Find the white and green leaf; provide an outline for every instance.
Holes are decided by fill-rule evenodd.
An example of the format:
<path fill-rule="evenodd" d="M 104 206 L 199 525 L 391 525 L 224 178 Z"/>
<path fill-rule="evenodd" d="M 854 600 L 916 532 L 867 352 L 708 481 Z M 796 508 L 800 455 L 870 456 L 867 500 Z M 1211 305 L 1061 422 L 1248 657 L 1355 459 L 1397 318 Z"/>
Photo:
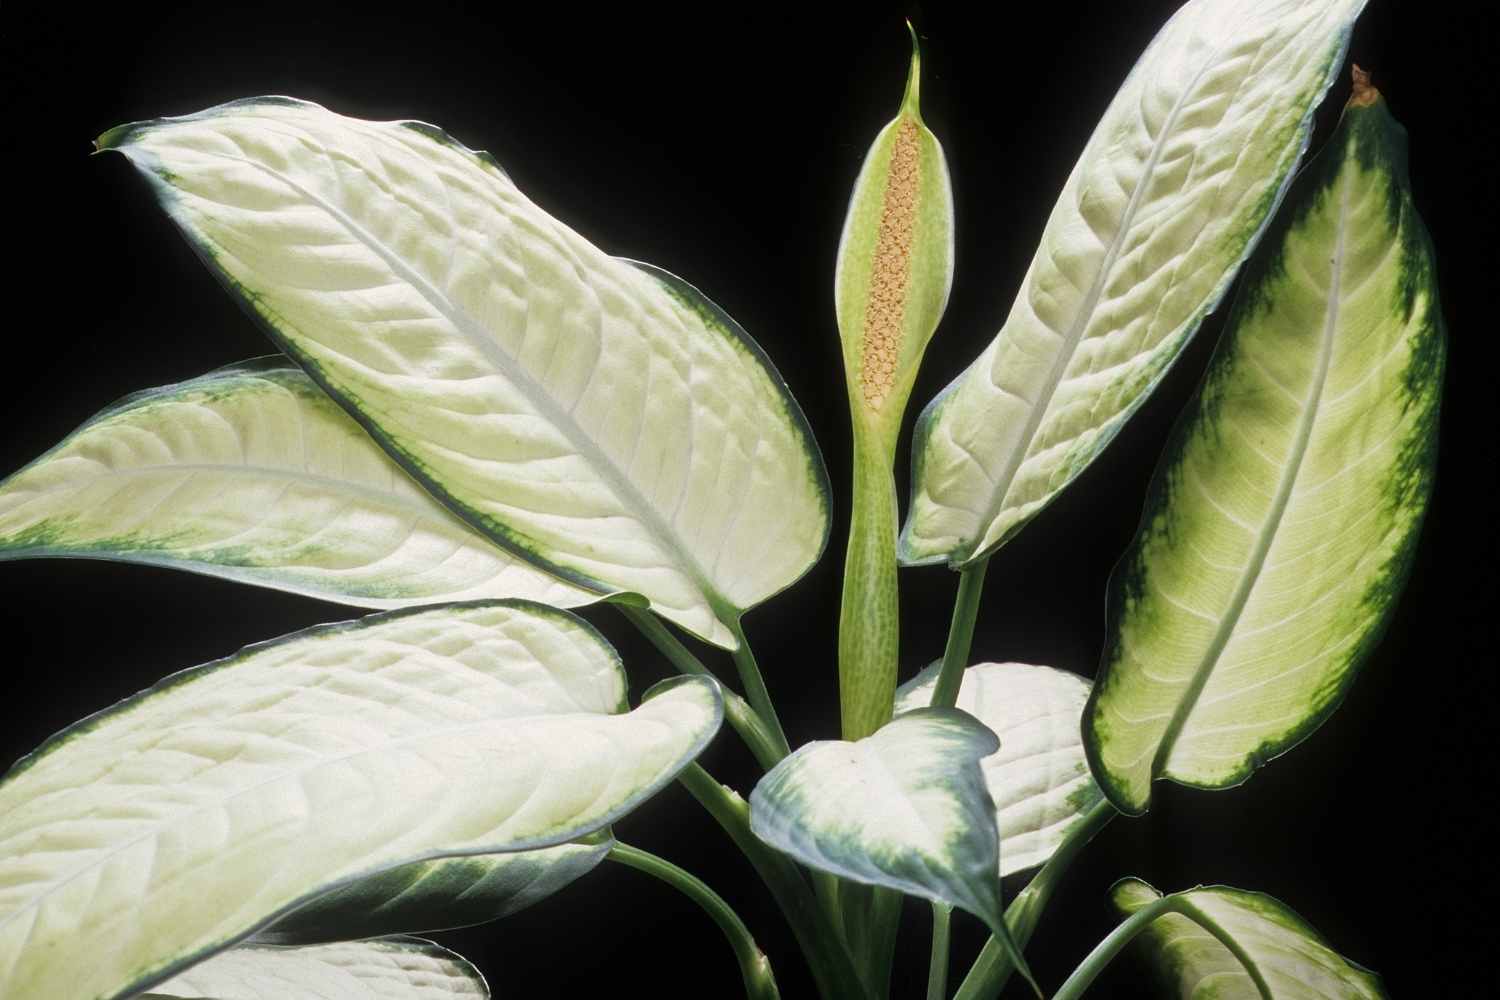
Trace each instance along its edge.
<path fill-rule="evenodd" d="M 1080 734 L 1080 717 L 1091 687 L 1088 681 L 1072 673 L 1048 667 L 1014 663 L 980 663 L 965 670 L 955 706 L 975 717 L 999 737 L 999 750 L 980 761 L 983 778 L 995 807 L 1000 843 L 999 871 L 1003 877 L 1043 864 L 1103 796 L 1090 774 Z M 935 663 L 902 686 L 897 692 L 896 713 L 901 714 L 930 705 L 940 666 Z"/>
<path fill-rule="evenodd" d="M 1094 774 L 1113 803 L 1128 814 L 1144 812 L 1156 777 L 1208 788 L 1230 787 L 1307 736 L 1333 711 L 1384 628 L 1403 586 L 1432 486 L 1445 349 L 1431 246 L 1407 188 L 1405 134 L 1371 89 L 1359 86 L 1334 136 L 1300 178 L 1284 214 L 1251 264 L 1220 348 L 1157 470 L 1138 535 L 1110 581 L 1110 638 L 1083 725 Z"/>
<path fill-rule="evenodd" d="M 99 148 L 120 150 L 147 176 L 164 206 L 213 270 L 285 350 L 435 496 L 502 546 L 587 590 L 644 595 L 655 611 L 711 642 L 733 649 L 739 614 L 794 582 L 820 556 L 828 531 L 827 473 L 800 410 L 766 357 L 733 321 L 695 289 L 665 272 L 606 255 L 525 198 L 492 159 L 419 122 L 364 122 L 285 98 L 261 98 L 225 104 L 195 115 L 122 126 L 100 137 Z"/>
<path fill-rule="evenodd" d="M 529 851 L 440 858 L 403 865 L 354 882 L 316 898 L 254 937 L 259 944 L 302 945 L 403 934 L 432 932 L 480 924 L 511 915 L 555 893 L 594 869 L 608 854 L 615 841 L 603 833 L 575 842 Z"/>
<path fill-rule="evenodd" d="M 192 967 L 153 989 L 149 997 L 218 1000 L 486 1000 L 491 995 L 481 974 L 468 961 L 426 940 L 394 938 L 295 948 L 245 946 L 226 951 Z"/>
<path fill-rule="evenodd" d="M 565 612 L 524 602 L 490 602 L 390 613 L 295 634 L 179 674 L 55 736 L 0 780 L 0 995 L 112 1000 L 132 995 L 259 931 L 317 896 L 392 868 L 444 856 L 547 848 L 601 829 L 660 789 L 697 755 L 722 722 L 717 685 L 703 678 L 680 678 L 658 686 L 637 709 L 627 712 L 625 677 L 614 651 L 589 625 Z M 87 962 L 57 960 L 63 955 L 88 955 Z"/>
<path fill-rule="evenodd" d="M 979 762 L 1000 748 L 995 734 L 968 713 L 949 708 L 921 708 L 901 714 L 870 736 L 857 741 L 816 741 L 802 746 L 761 779 L 750 797 L 751 829 L 761 840 L 805 864 L 857 882 L 889 888 L 968 911 L 983 920 L 1003 943 L 1010 943 L 1001 901 L 1000 848 L 995 811 Z"/>
<path fill-rule="evenodd" d="M 1172 894 L 1164 912 L 1148 923 L 1139 938 L 1174 995 L 1189 1000 L 1222 1000 L 1260 996 L 1265 1000 L 1380 1000 L 1387 995 L 1376 975 L 1341 956 L 1300 916 L 1271 896 L 1222 886 L 1207 886 Z M 1110 890 L 1115 905 L 1127 916 L 1161 904 L 1164 897 L 1140 879 L 1126 878 Z"/>
<path fill-rule="evenodd" d="M 1016 533 L 1093 461 L 1150 393 L 1224 292 L 1271 217 L 1308 141 L 1312 113 L 1341 64 L 1353 21 L 1365 0 L 1191 0 L 1174 16 L 1147 48 L 1096 128 L 1045 227 L 1042 240 L 1003 328 L 986 350 L 922 412 L 914 440 L 912 504 L 900 541 L 902 560 L 910 565 L 945 561 L 956 569 L 987 556 Z"/>
<path fill-rule="evenodd" d="M 591 602 L 597 595 L 550 575 L 498 548 L 443 507 L 407 476 L 346 413 L 287 359 L 267 358 L 219 370 L 195 379 L 134 394 L 97 415 L 50 451 L 0 485 L 0 558 L 83 557 L 170 566 L 370 608 L 388 608 L 482 598 L 525 598 L 565 608 Z"/>

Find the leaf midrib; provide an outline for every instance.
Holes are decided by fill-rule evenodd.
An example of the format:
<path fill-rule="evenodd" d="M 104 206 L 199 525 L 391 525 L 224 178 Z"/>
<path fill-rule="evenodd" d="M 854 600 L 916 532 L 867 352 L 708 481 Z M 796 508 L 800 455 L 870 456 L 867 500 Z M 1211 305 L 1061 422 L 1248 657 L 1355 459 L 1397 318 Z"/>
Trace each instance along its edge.
<path fill-rule="evenodd" d="M 734 606 L 713 584 L 699 562 L 678 540 L 674 532 L 635 485 L 571 416 L 468 314 L 340 208 L 276 170 L 247 157 L 223 154 L 224 160 L 248 166 L 279 181 L 324 211 L 413 288 L 505 377 L 509 380 L 548 423 L 560 430 L 569 443 L 604 480 L 626 508 L 632 512 L 667 552 L 678 557 L 678 568 L 694 582 L 714 616 L 722 621 L 722 610 Z M 568 570 L 595 580 L 594 576 L 569 565 Z M 312 337 L 306 338 L 329 352 L 335 350 Z M 596 585 L 612 590 L 613 584 L 596 580 Z M 348 405 L 360 409 L 351 399 Z"/>
<path fill-rule="evenodd" d="M 1183 108 L 1210 66 L 1215 65 L 1221 49 L 1216 47 L 1200 65 L 1192 80 L 1179 96 L 1153 145 L 1140 179 L 1121 217 L 1120 224 L 1083 302 L 1063 338 L 1063 342 L 1048 373 L 1046 386 L 1030 410 L 1025 427 L 1000 476 L 994 479 L 993 499 L 980 522 L 980 531 L 968 546 L 970 558 L 1004 509 L 1016 474 L 1030 452 L 1041 423 L 1050 410 L 1050 405 L 1099 303 L 1104 287 L 1132 225 L 1169 137 L 1173 134 Z M 1020 293 L 1026 294 L 1029 284 Z"/>
<path fill-rule="evenodd" d="M 1342 176 L 1338 180 L 1339 204 L 1335 222 L 1335 241 L 1329 269 L 1330 280 L 1317 365 L 1304 407 L 1303 416 L 1271 505 L 1243 573 L 1210 644 L 1203 654 L 1163 734 L 1152 762 L 1152 779 L 1166 773 L 1170 756 L 1237 626 L 1238 621 L 1261 574 L 1289 504 L 1294 486 L 1303 466 L 1331 366 L 1332 347 L 1338 323 L 1349 199 L 1348 184 Z"/>
<path fill-rule="evenodd" d="M 102 481 L 115 478 L 126 478 L 159 474 L 204 472 L 269 480 L 275 478 L 329 487 L 331 492 L 351 493 L 405 508 L 431 519 L 448 521 L 453 527 L 454 516 L 435 502 L 424 503 L 421 498 L 407 494 L 384 491 L 372 484 L 362 484 L 318 473 L 267 466 L 250 466 L 225 463 L 196 462 L 192 463 L 143 465 L 124 469 L 110 469 L 81 485 L 73 482 L 31 491 L 31 496 L 11 511 L 23 509 L 26 505 L 56 494 L 76 492 Z M 459 523 L 467 533 L 468 527 Z"/>

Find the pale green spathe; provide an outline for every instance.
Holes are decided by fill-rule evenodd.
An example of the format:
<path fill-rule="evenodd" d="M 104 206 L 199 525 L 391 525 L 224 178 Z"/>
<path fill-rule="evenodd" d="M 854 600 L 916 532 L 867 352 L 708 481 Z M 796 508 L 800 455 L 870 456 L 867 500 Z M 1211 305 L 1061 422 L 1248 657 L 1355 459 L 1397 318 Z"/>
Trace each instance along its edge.
<path fill-rule="evenodd" d="M 1349 106 L 1330 144 L 1301 175 L 1275 228 L 1252 261 L 1221 346 L 1158 468 L 1139 533 L 1111 580 L 1109 640 L 1084 725 L 1095 776 L 1116 806 L 1130 814 L 1146 810 L 1156 777 L 1212 789 L 1240 783 L 1264 762 L 1295 746 L 1333 710 L 1395 607 L 1432 489 L 1445 344 L 1429 242 L 1406 187 L 1406 136 L 1377 97 L 1371 106 Z"/>
<path fill-rule="evenodd" d="M 303 948 L 247 946 L 226 951 L 155 987 L 149 996 L 212 1000 L 488 1000 L 489 990 L 479 971 L 457 955 L 430 942 L 409 938 L 350 942 Z"/>
<path fill-rule="evenodd" d="M 627 712 L 625 676 L 615 652 L 590 626 L 565 612 L 523 602 L 490 602 L 390 613 L 295 634 L 174 676 L 54 737 L 0 780 L 0 995 L 112 1000 L 130 995 L 253 933 L 322 893 L 395 867 L 440 856 L 544 848 L 575 839 L 612 822 L 670 781 L 705 746 L 722 720 L 718 686 L 703 678 L 680 678 L 657 686 L 639 708 Z M 88 962 L 56 961 L 58 951 L 88 955 Z"/>
<path fill-rule="evenodd" d="M 836 258 L 834 300 L 853 415 L 861 430 L 877 435 L 885 447 L 892 447 L 921 358 L 946 308 L 954 275 L 954 208 L 947 161 L 940 143 L 920 117 L 920 56 L 914 35 L 907 89 L 898 115 L 880 131 L 867 153 L 850 198 Z"/>
<path fill-rule="evenodd" d="M 1138 937 L 1175 995 L 1186 1000 L 1232 1000 L 1262 996 L 1266 1000 L 1379 1000 L 1387 996 L 1377 976 L 1335 953 L 1317 931 L 1283 903 L 1267 895 L 1221 886 L 1206 886 L 1171 895 L 1181 912 L 1166 912 L 1150 922 Z M 1162 899 L 1159 893 L 1140 879 L 1126 878 L 1111 888 L 1112 901 L 1128 916 Z"/>
<path fill-rule="evenodd" d="M 1044 666 L 1015 663 L 981 663 L 965 669 L 955 707 L 973 715 L 999 737 L 999 750 L 980 761 L 984 780 L 995 808 L 1000 841 L 999 871 L 1002 877 L 1044 864 L 1089 810 L 1103 798 L 1090 774 L 1080 734 L 1080 718 L 1090 690 L 1089 681 L 1072 673 Z M 940 665 L 935 663 L 898 689 L 896 704 L 897 715 L 930 705 Z"/>
<path fill-rule="evenodd" d="M 589 603 L 599 595 L 552 576 L 494 545 L 439 504 L 378 447 L 358 424 L 286 358 L 264 358 L 130 396 L 92 418 L 53 449 L 0 485 L 0 559 L 50 557 L 107 559 L 169 566 L 369 608 L 392 608 L 482 598 L 525 598 L 564 608 Z"/>
<path fill-rule="evenodd" d="M 945 561 L 958 568 L 990 554 L 1063 490 L 1103 449 L 1146 398 L 1222 294 L 1272 214 L 1307 143 L 1312 112 L 1338 70 L 1361 0 L 1191 0 L 1174 16 L 1148 47 L 1097 126 L 1049 218 L 1038 250 L 1001 331 L 987 349 L 922 412 L 914 438 L 912 504 L 901 537 L 901 559 L 910 565 Z"/>
<path fill-rule="evenodd" d="M 828 530 L 826 474 L 801 412 L 770 363 L 737 325 L 690 285 L 655 269 L 606 255 L 528 200 L 494 162 L 427 124 L 357 121 L 304 102 L 266 97 L 227 104 L 190 116 L 121 126 L 100 138 L 100 148 L 120 150 L 148 177 L 163 205 L 212 269 L 263 323 L 269 333 L 418 480 L 462 517 L 515 553 L 588 590 L 639 593 L 663 616 L 718 645 L 735 647 L 731 626 L 743 611 L 788 586 L 818 558 Z"/>

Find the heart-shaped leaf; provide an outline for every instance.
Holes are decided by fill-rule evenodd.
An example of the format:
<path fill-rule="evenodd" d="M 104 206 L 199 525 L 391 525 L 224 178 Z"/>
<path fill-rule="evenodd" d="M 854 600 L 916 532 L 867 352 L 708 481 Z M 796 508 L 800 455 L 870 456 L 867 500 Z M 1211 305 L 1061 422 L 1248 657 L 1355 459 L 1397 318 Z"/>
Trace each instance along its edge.
<path fill-rule="evenodd" d="M 733 321 L 694 288 L 666 273 L 606 255 L 528 200 L 490 158 L 419 122 L 364 122 L 281 97 L 229 103 L 191 116 L 121 126 L 100 137 L 99 148 L 120 150 L 149 178 L 163 205 L 214 271 L 286 351 L 432 493 L 501 545 L 588 590 L 644 594 L 655 611 L 718 645 L 733 648 L 740 613 L 794 582 L 820 555 L 828 532 L 827 475 L 801 411 L 762 352 Z"/>
<path fill-rule="evenodd" d="M 900 715 L 870 736 L 857 741 L 817 741 L 801 747 L 761 779 L 750 798 L 751 829 L 760 839 L 812 867 L 867 884 L 882 886 L 967 910 L 982 919 L 1004 943 L 1010 941 L 1003 914 L 995 811 L 979 762 L 1000 748 L 995 734 L 968 713 L 948 708 L 922 708 Z M 1011 950 L 1025 972 L 1018 949 Z"/>
<path fill-rule="evenodd" d="M 723 707 L 715 683 L 684 677 L 659 685 L 639 708 L 626 712 L 624 675 L 615 653 L 590 626 L 568 613 L 523 602 L 492 602 L 396 612 L 298 633 L 174 676 L 54 737 L 0 780 L 0 996 L 114 1000 L 137 992 L 252 934 L 319 895 L 394 867 L 448 855 L 548 848 L 602 828 L 656 792 L 695 757 L 720 725 Z M 62 955 L 88 955 L 88 961 L 59 961 Z"/>

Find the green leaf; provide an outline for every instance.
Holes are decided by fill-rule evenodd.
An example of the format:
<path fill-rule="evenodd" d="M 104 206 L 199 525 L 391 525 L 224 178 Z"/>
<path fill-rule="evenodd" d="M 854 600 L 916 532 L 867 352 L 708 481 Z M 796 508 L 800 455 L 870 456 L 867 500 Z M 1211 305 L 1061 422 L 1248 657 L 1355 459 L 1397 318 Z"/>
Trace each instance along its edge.
<path fill-rule="evenodd" d="M 766 357 L 735 323 L 694 288 L 664 272 L 606 255 L 528 200 L 490 158 L 419 122 L 364 122 L 285 98 L 261 98 L 227 104 L 190 116 L 121 126 L 100 137 L 99 148 L 120 150 L 148 177 L 163 205 L 212 269 L 286 351 L 435 496 L 502 546 L 576 585 L 602 594 L 639 593 L 664 617 L 720 646 L 735 648 L 732 625 L 742 612 L 791 584 L 819 557 L 828 532 L 827 474 L 801 412 Z"/>
<path fill-rule="evenodd" d="M 1048 667 L 1014 663 L 983 663 L 965 669 L 956 707 L 974 716 L 999 737 L 1000 749 L 980 762 L 984 780 L 995 807 L 1000 843 L 999 871 L 1003 877 L 1044 864 L 1071 831 L 1103 796 L 1090 774 L 1079 731 L 1079 721 L 1091 684 L 1075 674 Z M 906 713 L 930 705 L 940 666 L 934 663 L 897 691 L 896 713 Z"/>
<path fill-rule="evenodd" d="M 390 613 L 297 633 L 171 677 L 52 738 L 0 780 L 0 995 L 105 1000 L 129 996 L 252 934 L 320 895 L 390 868 L 445 856 L 548 848 L 602 828 L 656 792 L 696 756 L 720 725 L 723 710 L 716 685 L 704 678 L 679 678 L 658 686 L 637 710 L 625 711 L 626 680 L 615 652 L 591 627 L 568 613 L 524 602 L 491 602 Z M 88 961 L 59 961 L 61 955 L 88 955 Z"/>
<path fill-rule="evenodd" d="M 471 964 L 451 952 L 427 941 L 396 938 L 297 948 L 247 946 L 226 951 L 195 966 L 154 989 L 150 997 L 207 998 L 214 1000 L 486 1000 L 491 995 L 481 974 Z"/>
<path fill-rule="evenodd" d="M 986 557 L 1020 529 L 1093 461 L 1150 393 L 1221 296 L 1271 216 L 1308 141 L 1312 113 L 1340 66 L 1353 21 L 1365 0 L 1191 0 L 1153 40 L 1105 113 L 1062 192 L 1006 322 L 992 344 L 922 412 L 915 434 L 912 507 L 901 537 L 901 558 L 910 565 L 945 561 L 957 569 Z"/>
<path fill-rule="evenodd" d="M 355 882 L 321 896 L 256 935 L 255 941 L 266 944 L 301 945 L 451 929 L 484 923 L 516 913 L 554 893 L 593 870 L 615 845 L 612 836 L 596 835 L 585 840 L 531 851 L 434 859 L 401 866 Z"/>
<path fill-rule="evenodd" d="M 1111 801 L 1128 814 L 1147 809 L 1152 779 L 1163 777 L 1206 789 L 1232 786 L 1304 738 L 1333 711 L 1384 628 L 1402 588 L 1431 490 L 1445 349 L 1430 243 L 1407 190 L 1405 134 L 1371 90 L 1359 90 L 1329 144 L 1301 176 L 1283 215 L 1249 268 L 1222 344 L 1157 470 L 1139 534 L 1110 581 L 1110 640 L 1083 725 L 1093 770 Z"/>
<path fill-rule="evenodd" d="M 1010 941 L 1003 915 L 995 811 L 979 762 L 1000 748 L 996 735 L 966 712 L 945 708 L 922 708 L 900 715 L 869 737 L 856 741 L 817 741 L 801 747 L 760 780 L 750 798 L 751 830 L 763 841 L 811 867 L 867 884 L 890 888 L 969 911 L 985 922 L 1003 941 Z"/>
<path fill-rule="evenodd" d="M 164 565 L 366 607 L 389 608 L 465 599 L 517 597 L 567 608 L 591 602 L 597 595 L 564 582 L 500 550 L 433 500 L 306 376 L 286 359 L 266 358 L 219 370 L 202 377 L 132 395 L 92 418 L 51 451 L 0 485 L 0 558 L 81 557 Z"/>
<path fill-rule="evenodd" d="M 1376 975 L 1338 955 L 1316 931 L 1287 906 L 1268 895 L 1213 885 L 1172 894 L 1176 912 L 1167 912 L 1148 923 L 1140 938 L 1174 994 L 1188 1000 L 1263 996 L 1267 1000 L 1375 1000 L 1387 996 Z M 1130 915 L 1163 898 L 1155 889 L 1139 879 L 1126 878 L 1111 888 L 1112 899 L 1123 914 Z"/>

